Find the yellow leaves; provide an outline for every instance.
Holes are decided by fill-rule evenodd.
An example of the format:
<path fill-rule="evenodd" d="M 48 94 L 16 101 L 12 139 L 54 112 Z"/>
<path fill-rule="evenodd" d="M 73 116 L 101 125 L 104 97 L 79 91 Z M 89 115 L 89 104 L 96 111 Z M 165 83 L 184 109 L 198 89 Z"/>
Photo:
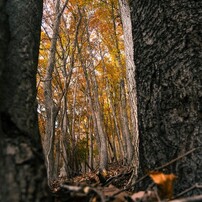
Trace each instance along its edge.
<path fill-rule="evenodd" d="M 81 65 L 85 65 L 89 73 L 89 79 L 91 76 L 91 72 L 95 70 L 96 78 L 98 85 L 99 100 L 102 106 L 103 114 L 106 121 L 106 127 L 110 127 L 114 130 L 113 124 L 111 120 L 111 109 L 109 105 L 109 93 L 113 92 L 111 103 L 117 106 L 120 104 L 119 99 L 120 95 L 119 88 L 119 81 L 121 77 L 125 76 L 125 68 L 123 52 L 124 52 L 123 42 L 119 40 L 123 38 L 122 27 L 120 23 L 119 11 L 118 10 L 118 0 L 103 1 L 81 0 L 70 0 L 61 18 L 56 48 L 57 50 L 55 55 L 56 61 L 54 68 L 54 72 L 51 79 L 52 89 L 52 96 L 56 104 L 60 102 L 62 95 L 66 96 L 68 102 L 67 106 L 68 116 L 72 116 L 73 112 L 73 106 L 76 112 L 74 126 L 74 130 L 86 135 L 87 127 L 87 121 L 83 121 L 90 117 L 91 113 L 88 94 L 86 81 L 84 75 L 83 70 Z M 44 13 L 43 28 L 41 34 L 40 52 L 37 79 L 39 84 L 38 89 L 38 97 L 39 103 L 43 103 L 44 99 L 44 91 L 43 86 L 45 79 L 45 75 L 48 64 L 52 37 L 55 13 L 53 12 L 54 4 L 53 5 L 47 2 Z M 42 132 L 44 129 L 42 123 L 39 128 Z M 64 4 L 65 0 L 61 0 L 61 8 Z M 90 83 L 93 92 L 93 82 Z M 81 15 L 82 16 L 80 24 L 78 24 Z M 67 83 L 69 84 L 67 90 L 66 87 Z M 70 72 L 73 67 L 73 73 Z M 59 116 L 63 113 L 59 113 Z"/>
<path fill-rule="evenodd" d="M 157 185 L 158 189 L 158 194 L 161 199 L 171 199 L 173 195 L 173 184 L 176 178 L 176 176 L 175 175 L 171 173 L 172 174 L 165 174 L 161 172 L 155 171 L 153 171 L 149 173 L 149 175 L 156 185 Z"/>
<path fill-rule="evenodd" d="M 70 0 L 71 4 L 76 5 L 80 6 L 78 7 L 83 7 L 91 3 L 91 0 L 71 0 L 71 2 Z"/>

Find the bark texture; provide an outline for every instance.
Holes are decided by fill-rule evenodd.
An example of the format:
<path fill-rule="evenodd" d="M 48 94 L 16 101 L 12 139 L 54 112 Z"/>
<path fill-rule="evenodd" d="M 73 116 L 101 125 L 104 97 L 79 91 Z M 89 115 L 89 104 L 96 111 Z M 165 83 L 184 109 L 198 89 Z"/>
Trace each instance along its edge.
<path fill-rule="evenodd" d="M 131 165 L 133 158 L 134 150 L 131 139 L 131 136 L 128 124 L 129 123 L 128 118 L 126 104 L 127 106 L 126 99 L 125 84 L 124 80 L 121 80 L 120 85 L 120 93 L 121 107 L 120 111 L 121 119 L 122 130 L 124 142 L 126 149 L 126 154 L 124 154 L 126 159 L 124 159 L 124 164 Z"/>
<path fill-rule="evenodd" d="M 137 0 L 133 0 L 130 4 L 132 11 L 131 15 L 132 19 L 134 46 L 134 59 L 137 67 L 136 71 L 138 106 L 138 112 L 140 139 L 140 175 L 145 171 L 150 171 L 193 148 L 198 147 L 202 147 L 202 95 L 201 83 L 202 73 L 202 35 L 201 31 L 202 13 L 202 1 L 188 0 L 173 0 L 155 1 L 151 0 L 145 1 Z M 168 172 L 173 172 L 178 176 L 176 184 L 176 192 L 179 192 L 202 180 L 202 149 L 198 149 L 197 151 L 179 161 L 168 168 Z M 198 192 L 194 190 L 187 193 L 190 195 Z"/>
<path fill-rule="evenodd" d="M 133 44 L 132 31 L 132 27 L 130 11 L 128 0 L 119 0 L 119 4 L 120 8 L 122 25 L 123 26 L 124 40 L 124 44 L 126 60 L 126 73 L 127 79 L 128 93 L 131 117 L 131 131 L 133 139 L 132 144 L 133 142 L 134 148 L 133 159 L 134 159 L 133 163 L 135 176 L 137 176 L 137 171 L 139 164 L 139 153 L 138 155 L 139 147 L 139 136 L 138 132 L 137 113 L 137 108 L 136 83 L 134 75 L 135 75 L 135 71 L 134 56 Z"/>
<path fill-rule="evenodd" d="M 1 185 L 0 192 L 0 201 L 9 202 L 30 201 L 52 201 L 47 197 L 45 169 L 41 145 L 39 137 L 37 116 L 36 89 L 36 83 L 35 78 L 37 66 L 42 8 L 42 1 L 28 0 L 21 1 L 17 0 L 0 0 L 0 88 L 0 174 L 0 181 Z"/>

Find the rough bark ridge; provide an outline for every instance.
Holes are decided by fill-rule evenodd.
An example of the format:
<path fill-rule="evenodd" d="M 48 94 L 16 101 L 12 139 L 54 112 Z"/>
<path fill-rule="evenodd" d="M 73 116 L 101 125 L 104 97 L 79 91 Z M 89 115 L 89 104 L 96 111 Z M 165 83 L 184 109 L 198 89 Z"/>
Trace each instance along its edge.
<path fill-rule="evenodd" d="M 45 189 L 46 185 L 45 168 L 42 156 L 42 150 L 39 137 L 36 107 L 37 107 L 36 98 L 36 83 L 35 78 L 37 67 L 38 54 L 40 30 L 42 10 L 42 1 L 28 0 L 21 1 L 17 0 L 7 0 L 9 1 L 0 0 L 0 88 L 0 171 L 0 181 L 1 185 L 0 192 L 0 201 L 8 202 L 29 201 L 50 201 L 47 197 Z"/>
<path fill-rule="evenodd" d="M 133 38 L 134 40 L 134 58 L 137 68 L 136 72 L 137 86 L 138 108 L 140 139 L 140 175 L 145 171 L 152 170 L 156 167 L 167 162 L 193 148 L 202 146 L 202 95 L 201 91 L 202 65 L 202 35 L 200 26 L 202 21 L 202 1 L 189 0 L 155 1 L 151 0 L 145 1 L 137 0 L 133 0 L 130 4 L 132 11 Z M 202 149 L 197 151 L 169 167 L 167 171 L 175 173 L 178 177 L 176 191 L 179 192 L 202 180 Z M 192 195 L 195 191 L 187 193 Z"/>

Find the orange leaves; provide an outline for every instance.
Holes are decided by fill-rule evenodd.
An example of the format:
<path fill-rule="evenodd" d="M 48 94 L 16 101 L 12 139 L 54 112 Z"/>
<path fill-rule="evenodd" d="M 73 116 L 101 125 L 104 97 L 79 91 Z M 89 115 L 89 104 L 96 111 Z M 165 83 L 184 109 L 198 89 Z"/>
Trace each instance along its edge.
<path fill-rule="evenodd" d="M 72 133 L 72 137 L 76 134 L 78 141 L 82 143 L 81 137 L 89 138 L 86 134 L 94 130 L 94 126 L 92 120 L 93 111 L 90 106 L 90 97 L 95 97 L 95 80 L 98 84 L 98 97 L 105 123 L 104 124 L 108 133 L 110 138 L 114 137 L 119 128 L 114 126 L 113 118 L 117 116 L 117 124 L 119 127 L 119 116 L 118 114 L 120 102 L 120 90 L 119 86 L 120 78 L 125 77 L 124 51 L 122 26 L 120 26 L 120 16 L 118 8 L 118 0 L 103 1 L 93 0 L 70 0 L 61 16 L 56 47 L 54 71 L 51 78 L 52 92 L 52 97 L 55 105 L 60 105 L 57 120 L 57 129 L 60 133 L 62 125 L 69 125 L 68 127 L 72 129 L 67 133 Z M 41 35 L 41 41 L 38 71 L 37 77 L 38 81 L 38 98 L 39 104 L 44 107 L 44 86 L 45 76 L 48 65 L 54 21 L 56 15 L 54 2 L 46 1 L 44 7 L 43 24 Z M 90 79 L 89 85 L 90 85 L 89 92 L 83 69 L 83 67 L 87 69 L 87 75 Z M 40 122 L 40 129 L 44 134 L 44 129 L 43 122 Z M 117 109 L 112 116 L 112 106 L 116 106 Z M 61 0 L 61 8 L 66 0 Z M 94 72 L 96 79 L 91 79 Z M 64 113 L 68 118 L 64 120 Z M 84 151 L 83 146 L 78 148 Z M 45 121 L 42 117 L 39 121 Z M 94 149 L 97 151 L 97 144 Z M 95 152 L 94 156 L 99 156 Z M 109 97 L 112 100 L 109 102 Z"/>
<path fill-rule="evenodd" d="M 176 178 L 176 176 L 175 175 L 171 173 L 172 174 L 165 174 L 161 172 L 155 171 L 153 171 L 149 173 L 149 175 L 156 185 L 157 185 L 158 189 L 158 194 L 161 199 L 171 199 L 173 195 L 173 184 Z"/>
<path fill-rule="evenodd" d="M 158 172 L 153 171 L 152 173 L 151 171 L 149 175 L 156 184 L 163 184 L 168 181 L 172 181 L 176 179 L 176 176 L 173 174 L 166 174 L 156 171 Z"/>

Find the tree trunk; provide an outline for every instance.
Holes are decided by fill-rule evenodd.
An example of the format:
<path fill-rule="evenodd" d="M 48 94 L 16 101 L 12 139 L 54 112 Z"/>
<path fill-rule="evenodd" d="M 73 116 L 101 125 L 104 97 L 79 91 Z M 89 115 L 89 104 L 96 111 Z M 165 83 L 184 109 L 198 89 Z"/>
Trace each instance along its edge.
<path fill-rule="evenodd" d="M 55 104 L 53 99 L 52 80 L 53 74 L 56 62 L 56 56 L 55 58 L 57 47 L 57 42 L 60 24 L 61 17 L 63 13 L 68 2 L 68 0 L 66 0 L 61 10 L 60 7 L 60 0 L 56 0 L 55 12 L 55 16 L 53 28 L 52 33 L 51 45 L 50 50 L 48 61 L 48 65 L 46 71 L 45 79 L 44 84 L 44 96 L 45 100 L 46 118 L 46 131 L 44 141 L 44 150 L 46 162 L 48 181 L 49 186 L 51 186 L 51 183 L 58 177 L 59 171 L 59 167 L 56 163 L 57 158 L 60 158 L 56 155 L 58 155 L 55 151 L 55 124 L 58 111 L 59 107 Z"/>
<path fill-rule="evenodd" d="M 96 120 L 98 133 L 99 134 L 100 146 L 100 161 L 99 168 L 102 170 L 107 169 L 108 165 L 108 158 L 107 143 L 107 139 L 104 124 L 103 116 L 100 105 L 98 91 L 98 84 L 96 78 L 95 71 L 96 70 L 92 70 L 91 76 L 93 97 L 94 103 L 94 107 Z M 90 44 L 90 41 L 88 41 L 89 42 Z M 87 39 L 89 40 L 89 38 Z M 92 68 L 94 69 L 94 67 Z"/>
<path fill-rule="evenodd" d="M 114 122 L 115 129 L 118 141 L 120 157 L 124 162 L 124 160 L 123 160 L 125 155 L 126 155 L 126 152 L 124 152 L 124 147 L 123 143 L 121 139 L 121 135 L 118 125 L 118 120 L 116 114 L 115 107 L 113 101 L 112 95 L 110 87 L 109 79 L 107 77 L 106 79 L 106 86 L 109 99 L 109 105 L 111 109 L 112 115 Z M 100 45 L 99 48 L 100 56 L 101 58 L 103 71 L 106 72 L 106 65 L 105 63 L 103 54 Z M 115 141 L 113 141 L 114 143 L 115 145 Z"/>
<path fill-rule="evenodd" d="M 108 88 L 107 86 L 107 90 L 109 95 L 109 103 L 111 110 L 114 123 L 115 130 L 116 136 L 117 134 L 117 139 L 119 147 L 119 155 L 121 160 L 123 160 L 124 152 L 123 153 L 124 148 L 123 147 L 123 143 L 121 139 L 121 134 L 119 129 L 117 116 L 115 111 L 115 107 L 113 101 L 111 93 L 109 89 L 109 84 L 107 81 Z M 114 142 L 115 144 L 115 141 Z"/>
<path fill-rule="evenodd" d="M 27 0 L 21 1 L 14 0 L 10 1 L 0 0 L 0 75 L 0 163 L 0 180 L 1 184 L 0 193 L 0 201 L 6 202 L 51 201 L 47 196 L 46 174 L 44 162 L 42 155 L 42 150 L 38 128 L 36 94 L 36 74 L 40 35 L 40 29 L 42 13 L 42 1 Z"/>
<path fill-rule="evenodd" d="M 124 45 L 126 60 L 126 70 L 127 84 L 129 96 L 129 101 L 131 117 L 131 131 L 133 140 L 134 152 L 134 158 L 133 156 L 134 161 L 133 161 L 135 176 L 137 176 L 137 170 L 139 166 L 139 135 L 138 131 L 137 114 L 137 108 L 136 83 L 134 75 L 135 74 L 134 53 L 133 47 L 132 30 L 132 26 L 130 12 L 130 8 L 127 0 L 119 0 L 120 9 L 121 15 L 121 19 L 123 28 L 124 38 Z"/>
<path fill-rule="evenodd" d="M 131 1 L 134 48 L 134 59 L 137 67 L 136 71 L 138 107 L 138 113 L 140 137 L 140 175 L 145 171 L 150 171 L 193 148 L 202 147 L 202 118 L 202 112 L 201 75 L 202 57 L 201 52 L 202 48 L 201 29 L 200 25 L 202 18 L 202 1 L 189 0 L 157 1 L 149 0 L 145 2 L 138 0 Z M 179 192 L 202 180 L 202 150 L 198 149 L 193 153 L 168 167 L 168 172 L 174 173 L 178 176 L 177 181 L 176 192 Z M 198 192 L 194 190 L 187 193 L 190 195 Z M 202 189 L 197 191 L 202 193 Z"/>
<path fill-rule="evenodd" d="M 90 166 L 89 172 L 90 170 L 91 172 L 94 168 L 94 164 L 93 159 L 94 156 L 93 155 L 94 143 L 93 145 L 93 140 L 92 125 L 91 127 L 92 123 L 91 125 L 92 120 L 91 116 L 89 116 L 88 121 L 88 128 L 89 144 L 89 149 L 88 153 L 89 151 L 88 156 L 89 158 L 88 163 Z"/>
<path fill-rule="evenodd" d="M 56 50 L 56 46 L 57 42 L 61 15 L 60 14 L 60 0 L 56 0 L 55 13 L 55 19 L 53 28 L 53 32 L 51 41 L 50 54 L 49 52 L 48 65 L 46 71 L 44 86 L 44 92 L 46 115 L 46 131 L 44 141 L 44 150 L 46 162 L 47 171 L 49 186 L 51 186 L 51 182 L 55 179 L 57 178 L 57 171 L 55 168 L 54 154 L 55 138 L 55 124 L 57 112 L 57 108 L 53 100 L 52 85 L 52 79 L 53 73 L 55 66 L 56 61 L 55 58 Z"/>
<path fill-rule="evenodd" d="M 96 138 L 98 146 L 100 160 L 99 158 L 99 166 L 100 170 L 104 170 L 108 168 L 108 164 L 107 140 L 104 125 L 103 114 L 102 116 L 101 109 L 99 99 L 98 90 L 98 86 L 95 73 L 95 68 L 93 62 L 93 60 L 87 61 L 89 63 L 88 66 L 85 63 L 81 53 L 82 49 L 83 48 L 78 46 L 80 45 L 77 46 L 83 71 L 86 82 L 87 88 L 87 92 L 93 120 L 94 128 L 94 129 L 97 133 L 97 137 Z M 91 58 L 93 58 L 94 57 L 92 53 L 92 48 L 90 44 L 90 36 L 88 28 L 89 27 L 88 22 L 89 24 L 88 19 L 85 19 L 85 24 L 86 34 L 88 45 L 88 50 L 90 54 Z M 82 16 L 81 11 L 79 11 L 80 16 Z"/>
<path fill-rule="evenodd" d="M 95 72 L 93 69 L 91 76 L 93 88 L 93 94 L 95 110 L 95 115 L 97 123 L 97 127 L 100 141 L 100 161 L 99 168 L 102 170 L 107 169 L 108 165 L 108 160 L 107 143 L 107 139 L 104 127 L 104 122 L 103 117 L 100 106 L 99 99 L 98 90 L 98 86 L 96 78 Z"/>
<path fill-rule="evenodd" d="M 126 96 L 124 80 L 121 80 L 120 85 L 120 90 L 121 110 L 120 108 L 122 131 L 123 138 L 125 142 L 124 144 L 126 145 L 126 159 L 124 159 L 124 163 L 131 165 L 133 158 L 133 152 L 134 152 L 132 143 L 131 138 L 131 136 L 129 128 L 129 124 L 127 112 L 126 103 Z"/>

